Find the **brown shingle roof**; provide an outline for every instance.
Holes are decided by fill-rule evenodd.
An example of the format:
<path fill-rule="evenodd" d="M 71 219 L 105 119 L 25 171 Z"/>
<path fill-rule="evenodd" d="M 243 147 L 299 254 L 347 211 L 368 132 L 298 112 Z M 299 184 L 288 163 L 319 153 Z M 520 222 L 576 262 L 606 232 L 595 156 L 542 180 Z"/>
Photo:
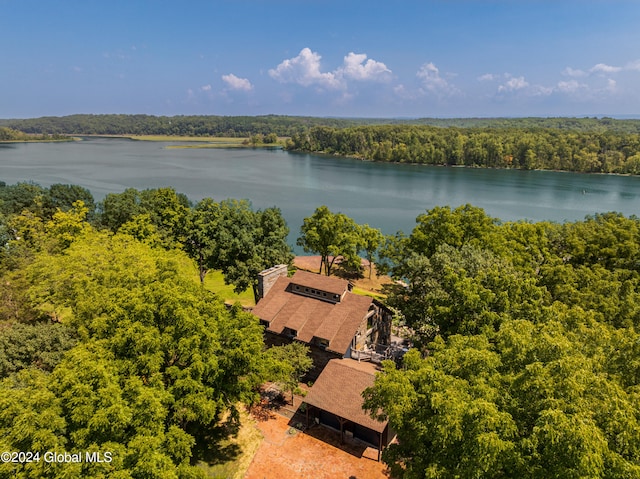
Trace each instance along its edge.
<path fill-rule="evenodd" d="M 347 290 L 349 283 L 345 280 L 299 271 L 292 278 L 280 277 L 265 297 L 261 299 L 252 312 L 261 319 L 268 322 L 267 330 L 280 335 L 286 327 L 297 332 L 297 339 L 310 343 L 314 336 L 329 341 L 328 350 L 344 355 L 347 351 L 355 335 L 373 300 L 369 297 L 355 295 Z M 341 301 L 337 303 L 329 302 L 317 297 L 301 295 L 291 291 L 291 283 L 336 294 L 344 294 Z"/>
<path fill-rule="evenodd" d="M 372 363 L 360 363 L 352 359 L 334 359 L 328 363 L 304 399 L 306 403 L 378 432 L 384 431 L 388 421 L 381 422 L 373 419 L 362 410 L 363 399 L 362 394 L 366 388 L 373 386 L 377 369 Z"/>
<path fill-rule="evenodd" d="M 299 270 L 290 278 L 290 282 L 305 287 L 313 288 L 328 292 L 328 293 L 341 295 L 348 290 L 349 282 L 339 278 L 331 277 Z"/>
<path fill-rule="evenodd" d="M 344 302 L 343 306 L 348 307 L 348 312 L 345 319 L 342 323 L 337 331 L 334 335 L 329 347 L 335 351 L 346 351 L 348 348 L 364 317 L 368 312 L 369 308 L 373 301 L 371 297 L 362 296 L 351 293 L 348 293 L 348 296 Z"/>
<path fill-rule="evenodd" d="M 289 299 L 288 295 L 274 294 L 268 294 L 259 301 L 253 310 L 254 314 L 262 319 L 269 320 L 274 317 Z M 272 287 L 272 291 L 283 291 L 288 285 L 290 280 L 286 277 L 279 277 Z"/>

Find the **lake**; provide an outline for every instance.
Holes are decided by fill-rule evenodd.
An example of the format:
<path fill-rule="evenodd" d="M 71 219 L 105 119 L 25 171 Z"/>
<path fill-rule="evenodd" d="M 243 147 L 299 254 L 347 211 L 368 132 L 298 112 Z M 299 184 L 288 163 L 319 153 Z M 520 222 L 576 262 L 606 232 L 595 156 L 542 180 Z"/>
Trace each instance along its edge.
<path fill-rule="evenodd" d="M 366 162 L 345 158 L 293 153 L 277 149 L 170 149 L 166 147 L 177 143 L 152 142 L 105 138 L 87 138 L 77 142 L 0 144 L 0 179 L 8 184 L 31 180 L 44 186 L 56 183 L 79 184 L 91 190 L 97 200 L 112 192 L 122 192 L 127 186 L 140 189 L 171 186 L 194 201 L 209 197 L 219 200 L 227 198 L 249 198 L 255 208 L 279 206 L 291 230 L 290 240 L 294 244 L 303 218 L 312 214 L 317 206 L 326 205 L 333 211 L 341 211 L 360 223 L 367 223 L 390 235 L 398 230 L 411 232 L 417 215 L 437 205 L 457 206 L 468 203 L 484 208 L 487 213 L 505 221 L 525 219 L 533 221 L 548 220 L 561 222 L 582 219 L 597 212 L 616 211 L 629 215 L 640 213 L 640 178 L 633 177 L 555 172 L 453 168 Z"/>

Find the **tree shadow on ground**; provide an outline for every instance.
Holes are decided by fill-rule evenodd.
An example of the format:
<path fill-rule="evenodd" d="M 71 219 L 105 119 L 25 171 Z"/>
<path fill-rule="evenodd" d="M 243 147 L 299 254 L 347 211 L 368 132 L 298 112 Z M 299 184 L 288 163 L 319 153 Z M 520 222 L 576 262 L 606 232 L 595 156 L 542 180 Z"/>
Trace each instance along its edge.
<path fill-rule="evenodd" d="M 264 384 L 260 390 L 260 401 L 251 407 L 249 411 L 252 416 L 259 421 L 266 421 L 274 418 L 277 412 L 289 404 L 283 392 L 275 385 L 269 384 Z"/>
<path fill-rule="evenodd" d="M 227 419 L 214 426 L 207 428 L 194 428 L 188 432 L 195 438 L 196 442 L 192 450 L 191 464 L 194 465 L 201 461 L 211 465 L 223 464 L 234 460 L 242 453 L 241 448 L 234 441 L 238 434 L 240 426 L 240 421 L 236 414 L 230 414 Z"/>
<path fill-rule="evenodd" d="M 364 278 L 364 271 L 362 267 L 355 268 L 351 268 L 343 264 L 339 264 L 332 269 L 332 276 L 333 276 L 350 281 L 356 281 Z"/>

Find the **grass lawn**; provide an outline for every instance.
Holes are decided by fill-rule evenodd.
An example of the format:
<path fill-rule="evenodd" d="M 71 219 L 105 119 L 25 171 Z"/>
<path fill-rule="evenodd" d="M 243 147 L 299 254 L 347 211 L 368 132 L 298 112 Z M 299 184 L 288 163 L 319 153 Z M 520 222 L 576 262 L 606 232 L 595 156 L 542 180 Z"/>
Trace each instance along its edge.
<path fill-rule="evenodd" d="M 241 145 L 247 138 L 229 137 L 213 137 L 191 136 L 163 135 L 127 135 L 126 137 L 134 140 L 149 141 L 161 141 L 165 142 L 168 141 L 191 142 L 200 142 L 219 143 Z"/>
<path fill-rule="evenodd" d="M 239 302 L 243 306 L 255 306 L 255 303 L 253 293 L 251 289 L 249 289 L 242 293 L 238 294 L 233 291 L 233 285 L 228 285 L 224 283 L 224 277 L 221 271 L 217 270 L 213 270 L 208 272 L 205 278 L 205 287 L 211 291 L 215 292 L 219 296 L 226 302 L 232 303 Z"/>
<path fill-rule="evenodd" d="M 356 294 L 363 296 L 369 296 L 375 298 L 373 299 L 384 300 L 387 296 L 383 294 L 378 292 L 365 289 L 354 286 L 352 290 L 353 293 Z"/>
<path fill-rule="evenodd" d="M 271 148 L 281 146 L 280 144 L 276 143 L 253 145 L 245 143 L 248 139 L 243 137 L 203 137 L 199 136 L 195 137 L 187 136 L 163 135 L 130 135 L 125 137 L 135 140 L 148 141 L 175 142 L 180 142 L 182 144 L 170 145 L 165 148 L 170 149 L 183 149 L 216 148 L 260 148 L 264 147 Z M 184 144 L 184 142 L 196 143 L 198 144 Z"/>
<path fill-rule="evenodd" d="M 204 471 L 206 476 L 211 478 L 232 479 L 242 479 L 245 475 L 259 447 L 263 440 L 263 435 L 256 426 L 254 421 L 242 407 L 240 410 L 240 426 L 236 434 L 224 439 L 219 443 L 217 448 L 218 454 L 207 462 L 200 461 L 197 466 Z"/>

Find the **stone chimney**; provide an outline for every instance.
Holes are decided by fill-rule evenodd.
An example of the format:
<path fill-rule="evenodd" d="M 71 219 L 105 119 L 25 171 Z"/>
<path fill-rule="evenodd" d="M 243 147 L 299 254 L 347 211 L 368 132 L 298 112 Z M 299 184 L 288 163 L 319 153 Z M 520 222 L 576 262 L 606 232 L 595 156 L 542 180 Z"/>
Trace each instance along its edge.
<path fill-rule="evenodd" d="M 285 263 L 280 265 L 277 265 L 262 271 L 263 272 L 258 273 L 258 291 L 259 299 L 261 299 L 268 294 L 269 291 L 279 277 L 288 275 L 288 267 Z"/>

